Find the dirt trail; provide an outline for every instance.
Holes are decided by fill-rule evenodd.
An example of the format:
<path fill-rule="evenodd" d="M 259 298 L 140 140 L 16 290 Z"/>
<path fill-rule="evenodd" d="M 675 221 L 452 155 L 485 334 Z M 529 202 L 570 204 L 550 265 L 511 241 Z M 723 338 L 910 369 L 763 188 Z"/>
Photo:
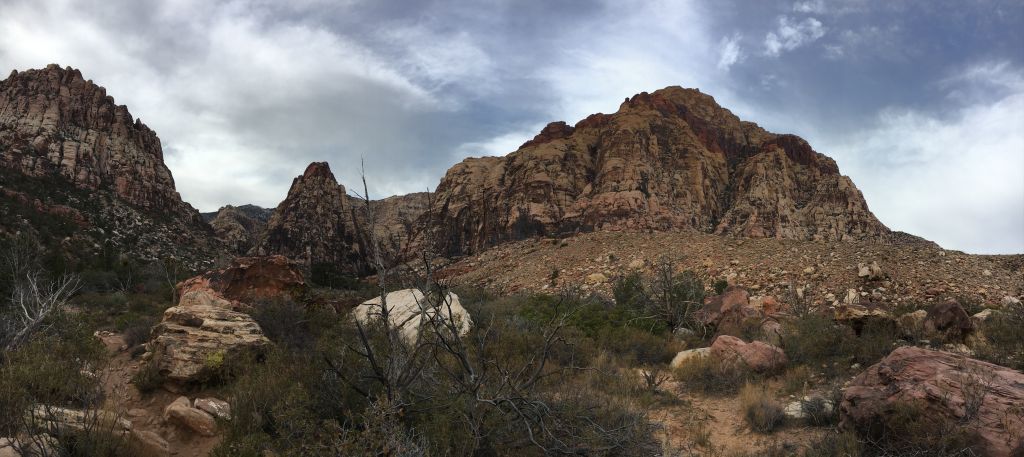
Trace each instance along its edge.
<path fill-rule="evenodd" d="M 139 392 L 131 382 L 141 363 L 140 359 L 132 359 L 129 351 L 125 349 L 125 341 L 121 335 L 107 332 L 100 332 L 99 337 L 109 352 L 110 360 L 102 375 L 103 385 L 106 401 L 105 408 L 120 414 L 131 422 L 134 430 L 149 431 L 156 433 L 166 440 L 172 456 L 191 457 L 206 457 L 220 441 L 220 436 L 206 437 L 170 424 L 165 424 L 162 418 L 163 410 L 180 395 L 161 389 L 145 395 Z"/>

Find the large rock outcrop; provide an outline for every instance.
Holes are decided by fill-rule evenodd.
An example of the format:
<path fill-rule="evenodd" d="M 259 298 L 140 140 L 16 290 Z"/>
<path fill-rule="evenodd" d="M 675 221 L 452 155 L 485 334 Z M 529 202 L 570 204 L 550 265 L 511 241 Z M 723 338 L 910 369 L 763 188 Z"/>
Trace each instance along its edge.
<path fill-rule="evenodd" d="M 935 420 L 945 420 L 961 429 L 975 433 L 983 447 L 981 455 L 1010 456 L 1013 449 L 1024 450 L 1024 419 L 1020 407 L 1024 402 L 1024 374 L 1008 368 L 950 353 L 914 347 L 903 347 L 895 350 L 888 356 L 853 379 L 845 390 L 840 406 L 841 426 L 869 434 L 899 412 L 899 404 L 911 404 L 921 408 L 919 417 Z"/>
<path fill-rule="evenodd" d="M 0 165 L 18 170 L 27 175 L 36 176 L 60 175 L 83 190 L 110 189 L 124 201 L 137 207 L 196 222 L 200 221 L 199 212 L 181 200 L 169 170 L 164 164 L 160 140 L 155 133 L 139 120 L 133 118 L 125 105 L 117 105 L 104 88 L 84 79 L 79 70 L 51 65 L 41 70 L 15 71 L 0 84 L 0 158 Z"/>
<path fill-rule="evenodd" d="M 650 94 L 642 93 L 626 100 L 615 114 L 594 114 L 572 126 L 559 122 L 548 125 L 540 134 L 506 157 L 469 158 L 451 168 L 438 186 L 434 233 L 448 254 L 469 254 L 503 241 L 542 235 L 554 235 L 599 229 L 693 229 L 720 234 L 810 240 L 884 239 L 891 232 L 873 216 L 863 198 L 849 178 L 842 176 L 833 160 L 816 152 L 797 136 L 773 134 L 740 119 L 698 90 L 670 87 Z"/>
<path fill-rule="evenodd" d="M 147 259 L 168 258 L 195 260 L 189 266 L 198 266 L 216 255 L 217 246 L 213 243 L 212 232 L 195 209 L 181 200 L 169 170 L 164 163 L 160 140 L 155 133 L 132 115 L 124 105 L 117 105 L 105 89 L 84 78 L 78 70 L 51 65 L 41 70 L 15 71 L 0 83 L 0 185 L 2 193 L 31 204 L 3 204 L 3 211 L 34 213 L 29 220 L 48 214 L 58 225 L 67 216 L 65 208 L 74 209 L 71 220 L 77 225 L 75 234 L 86 246 L 111 245 L 120 252 Z M 26 228 L 37 231 L 46 224 L 36 221 Z M 19 231 L 27 227 L 14 227 L 6 230 Z"/>
<path fill-rule="evenodd" d="M 348 273 L 362 273 L 367 269 L 360 248 L 359 230 L 354 220 L 354 213 L 344 186 L 338 183 L 327 162 L 316 162 L 309 165 L 301 176 L 294 179 L 287 196 L 273 212 L 257 249 L 258 254 L 280 254 L 300 261 L 307 265 L 331 264 Z"/>

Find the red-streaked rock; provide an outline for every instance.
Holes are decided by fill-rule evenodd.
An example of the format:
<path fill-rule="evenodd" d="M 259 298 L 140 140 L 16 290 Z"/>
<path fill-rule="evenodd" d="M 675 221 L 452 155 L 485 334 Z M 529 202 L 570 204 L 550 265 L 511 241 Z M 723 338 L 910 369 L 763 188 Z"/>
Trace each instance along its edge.
<path fill-rule="evenodd" d="M 895 350 L 888 356 L 853 379 L 845 390 L 840 407 L 841 427 L 866 432 L 894 413 L 894 406 L 899 403 L 916 403 L 924 408 L 924 417 L 953 421 L 965 429 L 976 433 L 984 447 L 983 454 L 998 457 L 1010 456 L 1013 449 L 1024 444 L 1024 417 L 1019 406 L 1024 404 L 1024 373 L 982 361 L 946 352 L 913 347 L 903 347 Z"/>
<path fill-rule="evenodd" d="M 719 335 L 711 345 L 710 355 L 720 360 L 733 362 L 757 372 L 768 372 L 775 371 L 783 367 L 789 362 L 782 349 L 759 341 L 747 343 L 740 339 L 729 335 Z"/>

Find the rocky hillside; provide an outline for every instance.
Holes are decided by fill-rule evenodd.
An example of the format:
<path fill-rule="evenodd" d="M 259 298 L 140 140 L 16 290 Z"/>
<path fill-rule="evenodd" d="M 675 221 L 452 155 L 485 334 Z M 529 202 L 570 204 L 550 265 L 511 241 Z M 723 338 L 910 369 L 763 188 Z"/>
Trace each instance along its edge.
<path fill-rule="evenodd" d="M 432 223 L 444 251 L 453 255 L 473 253 L 503 241 L 597 230 L 691 228 L 710 233 L 803 240 L 887 239 L 891 232 L 871 214 L 862 195 L 849 178 L 841 175 L 833 159 L 816 152 L 800 137 L 770 133 L 751 122 L 744 122 L 699 90 L 670 87 L 650 94 L 642 93 L 626 100 L 615 114 L 594 114 L 572 126 L 559 122 L 549 124 L 533 139 L 505 157 L 469 158 L 451 168 L 436 189 L 438 211 Z"/>
<path fill-rule="evenodd" d="M 216 237 L 224 243 L 229 251 L 241 255 L 246 254 L 255 247 L 256 242 L 266 228 L 268 222 L 274 210 L 252 205 L 235 206 L 227 205 L 214 212 L 202 213 L 203 219 L 213 227 Z"/>
<path fill-rule="evenodd" d="M 68 217 L 80 228 L 93 229 L 90 240 L 116 244 L 120 251 L 145 257 L 177 257 L 197 260 L 211 255 L 211 233 L 196 210 L 182 200 L 175 189 L 173 177 L 164 163 L 160 141 L 156 134 L 132 115 L 124 105 L 117 105 L 105 89 L 84 78 L 78 70 L 51 65 L 41 70 L 15 71 L 0 83 L 0 169 L 3 179 L 0 183 L 9 199 L 4 209 L 21 213 L 21 223 L 47 214 L 61 220 L 56 224 L 65 224 Z M 4 219 L 4 230 L 19 231 L 19 221 Z M 75 230 L 77 237 L 88 236 L 81 230 Z M 37 230 L 38 224 L 21 224 Z"/>

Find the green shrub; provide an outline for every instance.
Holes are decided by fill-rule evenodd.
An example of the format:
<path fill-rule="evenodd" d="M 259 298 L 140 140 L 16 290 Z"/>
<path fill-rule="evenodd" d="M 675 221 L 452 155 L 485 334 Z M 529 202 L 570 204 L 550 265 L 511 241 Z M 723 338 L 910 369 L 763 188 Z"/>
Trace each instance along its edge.
<path fill-rule="evenodd" d="M 888 414 L 862 428 L 856 430 L 869 444 L 864 454 L 870 456 L 918 456 L 933 457 L 959 455 L 979 455 L 979 436 L 970 428 L 939 415 L 929 414 L 923 404 L 909 401 L 895 403 L 887 410 Z"/>
<path fill-rule="evenodd" d="M 985 344 L 980 345 L 976 349 L 979 358 L 1001 365 L 1020 370 L 1024 370 L 1024 305 L 1016 305 L 1003 310 L 994 312 L 980 327 L 981 332 L 986 340 Z"/>
<path fill-rule="evenodd" d="M 713 287 L 717 296 L 723 294 L 729 285 L 728 281 L 724 279 L 719 279 L 714 282 Z"/>
<path fill-rule="evenodd" d="M 864 453 L 863 446 L 855 433 L 849 431 L 843 432 L 833 432 L 831 431 L 822 437 L 808 444 L 802 455 L 804 457 L 861 457 Z"/>

